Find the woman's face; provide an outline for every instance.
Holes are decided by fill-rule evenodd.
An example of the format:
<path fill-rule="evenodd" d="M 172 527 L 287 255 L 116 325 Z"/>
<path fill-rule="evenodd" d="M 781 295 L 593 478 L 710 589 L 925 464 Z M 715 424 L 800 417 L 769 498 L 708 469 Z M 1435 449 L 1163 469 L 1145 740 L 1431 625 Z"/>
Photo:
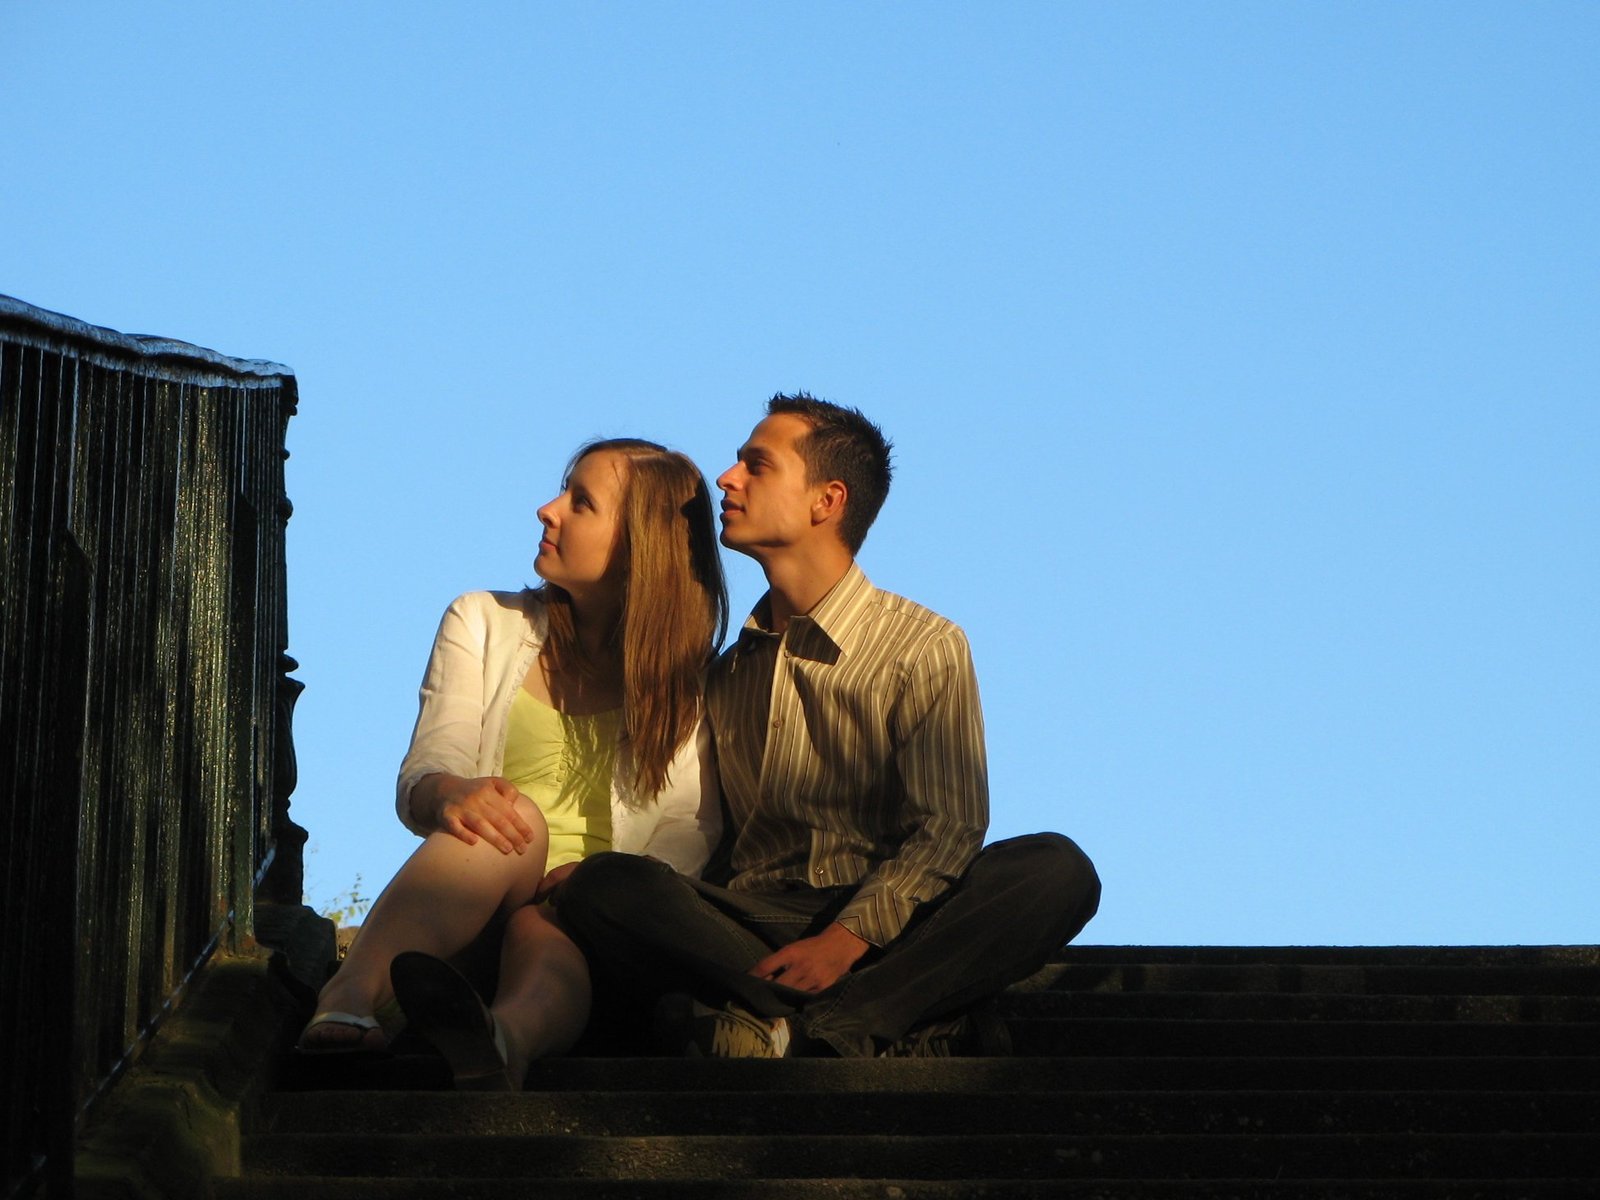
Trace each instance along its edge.
<path fill-rule="evenodd" d="M 612 451 L 597 451 L 582 458 L 572 469 L 562 493 L 536 510 L 544 530 L 534 565 L 542 579 L 561 587 L 576 599 L 619 591 L 624 567 L 618 550 L 625 465 L 624 456 Z"/>

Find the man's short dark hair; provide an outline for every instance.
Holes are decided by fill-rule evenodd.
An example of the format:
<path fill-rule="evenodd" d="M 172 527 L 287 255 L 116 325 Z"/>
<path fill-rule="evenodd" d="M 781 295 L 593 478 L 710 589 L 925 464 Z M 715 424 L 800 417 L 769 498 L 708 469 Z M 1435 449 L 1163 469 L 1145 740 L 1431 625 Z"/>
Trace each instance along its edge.
<path fill-rule="evenodd" d="M 803 391 L 792 394 L 777 393 L 767 404 L 768 415 L 794 414 L 811 425 L 811 431 L 799 440 L 796 447 L 807 467 L 808 484 L 838 480 L 844 483 L 848 494 L 839 534 L 853 555 L 858 552 L 888 493 L 892 475 L 891 444 L 879 427 L 858 410 L 819 400 Z"/>

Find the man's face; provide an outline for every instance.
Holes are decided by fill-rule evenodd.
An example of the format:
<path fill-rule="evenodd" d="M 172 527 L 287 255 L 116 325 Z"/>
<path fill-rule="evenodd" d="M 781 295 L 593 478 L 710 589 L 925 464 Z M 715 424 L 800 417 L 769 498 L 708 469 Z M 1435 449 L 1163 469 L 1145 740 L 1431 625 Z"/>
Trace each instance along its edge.
<path fill-rule="evenodd" d="M 722 545 L 760 559 L 765 551 L 794 545 L 812 531 L 812 510 L 819 488 L 806 482 L 807 468 L 797 449 L 797 442 L 811 431 L 808 422 L 792 413 L 778 413 L 762 419 L 738 451 L 738 461 L 715 481 L 724 494 L 721 509 Z"/>

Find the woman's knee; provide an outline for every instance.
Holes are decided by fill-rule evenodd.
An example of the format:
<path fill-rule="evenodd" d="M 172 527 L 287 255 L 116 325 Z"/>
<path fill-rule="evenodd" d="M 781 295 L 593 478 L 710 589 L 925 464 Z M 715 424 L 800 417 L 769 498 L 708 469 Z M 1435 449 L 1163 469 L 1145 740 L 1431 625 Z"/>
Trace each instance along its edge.
<path fill-rule="evenodd" d="M 436 848 L 431 852 L 458 856 L 465 855 L 493 864 L 497 862 L 513 869 L 529 861 L 535 861 L 541 875 L 548 851 L 549 837 L 548 825 L 542 811 L 527 797 L 519 795 L 513 802 L 513 810 L 529 832 L 526 853 L 506 852 L 487 837 L 478 833 L 474 842 L 446 830 L 437 830 L 427 835 L 423 845 Z"/>
<path fill-rule="evenodd" d="M 514 810 L 531 832 L 530 845 L 540 845 L 548 847 L 549 835 L 548 825 L 543 812 L 534 802 L 524 795 L 519 794 L 513 802 Z"/>
<path fill-rule="evenodd" d="M 532 833 L 523 852 L 505 851 L 481 834 L 475 843 L 468 844 L 449 832 L 433 832 L 425 844 L 433 858 L 433 871 L 444 870 L 449 877 L 476 880 L 478 888 L 499 892 L 498 903 L 503 911 L 510 912 L 530 901 L 545 873 L 548 853 L 548 830 L 543 815 L 533 803 L 520 796 L 514 807 Z"/>

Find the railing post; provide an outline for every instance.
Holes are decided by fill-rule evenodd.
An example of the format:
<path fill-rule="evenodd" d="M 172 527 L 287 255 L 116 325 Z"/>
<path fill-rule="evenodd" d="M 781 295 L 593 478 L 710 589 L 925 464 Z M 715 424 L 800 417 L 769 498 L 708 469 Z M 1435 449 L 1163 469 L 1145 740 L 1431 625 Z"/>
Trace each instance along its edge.
<path fill-rule="evenodd" d="M 287 678 L 284 435 L 297 401 L 293 373 L 275 364 L 229 359 L 184 343 L 124 336 L 0 296 L 0 868 L 0 1044 L 4 1048 L 2 1198 L 71 1195 L 74 1130 L 94 1100 L 140 1053 L 172 998 L 215 947 L 241 948 L 253 933 L 255 887 L 265 873 L 274 897 L 299 903 L 301 831 L 287 818 L 294 763 L 288 720 L 299 684 Z"/>

